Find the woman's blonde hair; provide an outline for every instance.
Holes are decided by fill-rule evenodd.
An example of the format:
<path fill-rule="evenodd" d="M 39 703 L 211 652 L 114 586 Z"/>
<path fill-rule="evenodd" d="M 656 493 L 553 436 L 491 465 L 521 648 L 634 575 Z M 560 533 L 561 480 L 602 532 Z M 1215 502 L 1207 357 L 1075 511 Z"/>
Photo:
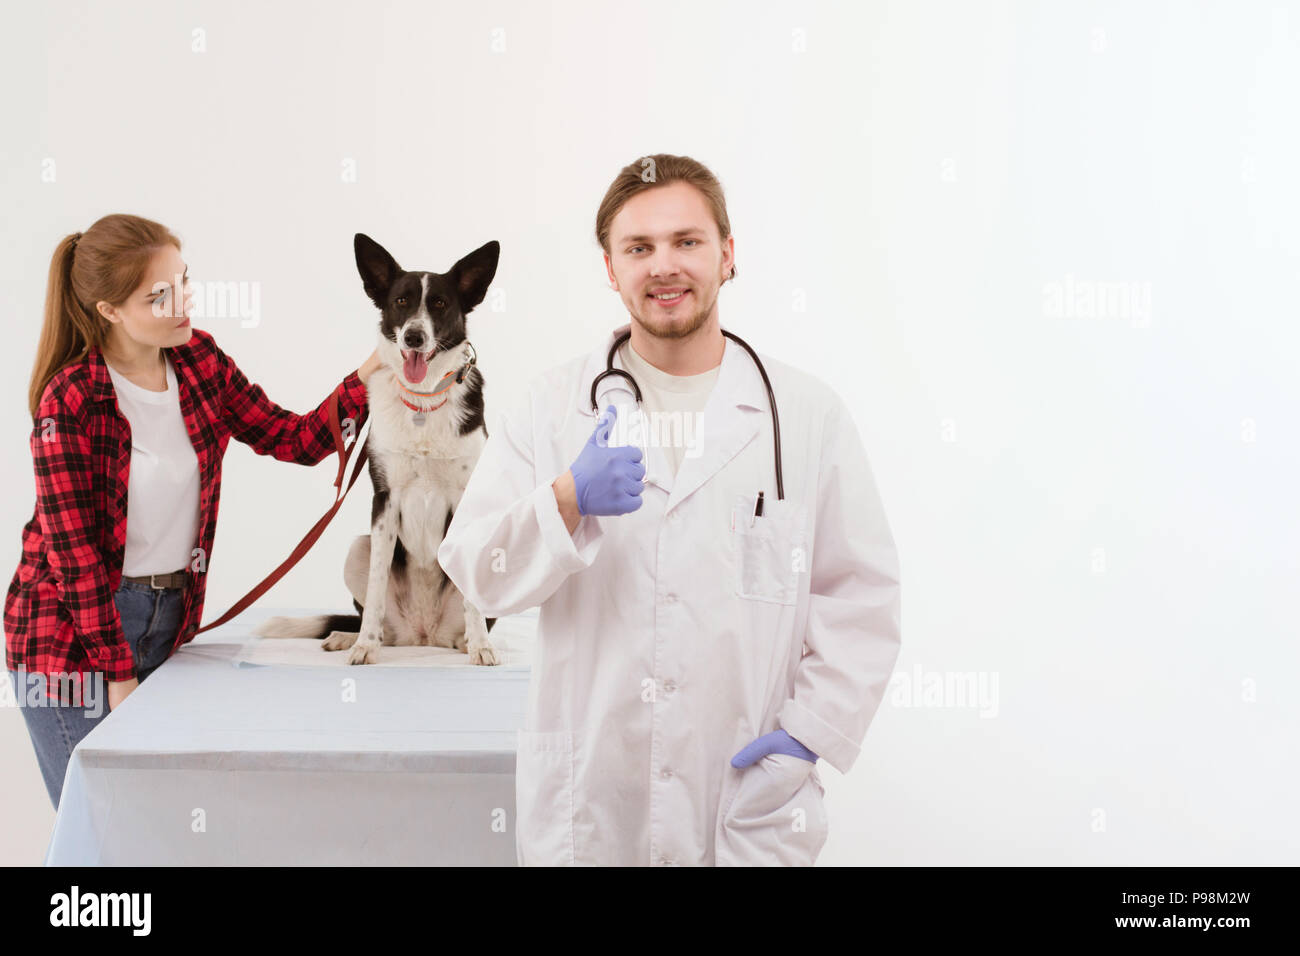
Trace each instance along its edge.
<path fill-rule="evenodd" d="M 98 219 L 86 232 L 67 235 L 55 249 L 49 271 L 43 323 L 29 386 L 29 410 L 34 419 L 42 396 L 51 379 L 67 364 L 83 359 L 91 348 L 105 345 L 111 325 L 95 308 L 99 300 L 120 306 L 141 283 L 152 257 L 167 243 L 181 249 L 180 240 L 162 224 L 130 214 L 111 214 Z"/>
<path fill-rule="evenodd" d="M 707 167 L 690 157 L 667 154 L 654 154 L 641 157 L 621 170 L 609 187 L 597 211 L 595 229 L 596 240 L 606 255 L 610 254 L 609 232 L 614 218 L 624 205 L 634 196 L 648 189 L 665 186 L 675 182 L 686 182 L 701 191 L 709 205 L 721 238 L 724 242 L 730 237 L 731 232 L 723 190 L 718 180 Z M 728 278 L 737 277 L 734 264 Z"/>

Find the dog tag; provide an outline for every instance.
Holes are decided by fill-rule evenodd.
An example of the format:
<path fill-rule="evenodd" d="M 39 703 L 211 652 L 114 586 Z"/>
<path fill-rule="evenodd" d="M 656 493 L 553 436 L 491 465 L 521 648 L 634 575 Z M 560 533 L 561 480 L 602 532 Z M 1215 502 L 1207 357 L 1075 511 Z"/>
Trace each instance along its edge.
<path fill-rule="evenodd" d="M 418 411 L 413 417 L 413 423 L 418 426 L 424 425 L 426 421 L 426 417 L 424 413 Z"/>

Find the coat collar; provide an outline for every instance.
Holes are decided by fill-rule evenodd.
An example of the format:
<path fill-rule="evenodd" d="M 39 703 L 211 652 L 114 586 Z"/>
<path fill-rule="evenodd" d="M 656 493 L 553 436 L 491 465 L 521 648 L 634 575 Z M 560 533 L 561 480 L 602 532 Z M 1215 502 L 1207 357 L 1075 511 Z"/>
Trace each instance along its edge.
<path fill-rule="evenodd" d="M 754 438 L 766 416 L 768 397 L 761 375 L 746 350 L 729 338 L 725 338 L 724 353 L 718 377 L 702 412 L 698 456 L 684 456 L 675 478 L 669 472 L 663 450 L 654 445 L 647 449 L 647 483 L 656 485 L 670 494 L 666 510 L 671 509 L 700 487 Z M 610 333 L 599 348 L 589 354 L 579 380 L 578 411 L 594 421 L 596 417 L 591 405 L 591 382 L 606 367 L 609 350 L 618 336 L 630 328 L 629 322 Z M 610 375 L 598 385 L 597 406 L 602 409 L 609 404 L 631 404 L 634 394 L 624 378 Z M 626 370 L 620 355 L 615 353 L 613 367 Z"/>

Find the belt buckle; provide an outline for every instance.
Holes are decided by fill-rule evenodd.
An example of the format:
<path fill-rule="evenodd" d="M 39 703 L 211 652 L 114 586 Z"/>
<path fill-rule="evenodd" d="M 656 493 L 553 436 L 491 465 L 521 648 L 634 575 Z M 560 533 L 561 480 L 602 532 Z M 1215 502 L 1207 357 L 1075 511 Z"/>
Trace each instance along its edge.
<path fill-rule="evenodd" d="M 157 585 L 154 582 L 154 578 L 158 575 L 152 574 L 149 577 L 149 581 L 151 588 L 156 589 L 166 589 L 166 587 Z"/>

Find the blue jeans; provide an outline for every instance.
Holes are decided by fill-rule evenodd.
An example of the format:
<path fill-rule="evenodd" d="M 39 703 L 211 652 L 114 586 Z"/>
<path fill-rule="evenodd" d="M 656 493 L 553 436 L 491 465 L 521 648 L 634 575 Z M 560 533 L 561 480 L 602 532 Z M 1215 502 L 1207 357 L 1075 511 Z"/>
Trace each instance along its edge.
<path fill-rule="evenodd" d="M 107 716 L 106 684 L 101 683 L 94 707 L 65 706 L 45 695 L 46 675 L 12 670 L 10 674 L 16 698 L 22 710 L 50 799 L 57 811 L 69 759 L 77 744 Z M 180 626 L 185 593 L 183 588 L 155 589 L 147 584 L 124 581 L 113 597 L 121 619 L 124 636 L 132 651 L 138 680 L 142 682 L 169 657 Z M 37 700 L 38 706 L 29 705 L 30 700 Z"/>

